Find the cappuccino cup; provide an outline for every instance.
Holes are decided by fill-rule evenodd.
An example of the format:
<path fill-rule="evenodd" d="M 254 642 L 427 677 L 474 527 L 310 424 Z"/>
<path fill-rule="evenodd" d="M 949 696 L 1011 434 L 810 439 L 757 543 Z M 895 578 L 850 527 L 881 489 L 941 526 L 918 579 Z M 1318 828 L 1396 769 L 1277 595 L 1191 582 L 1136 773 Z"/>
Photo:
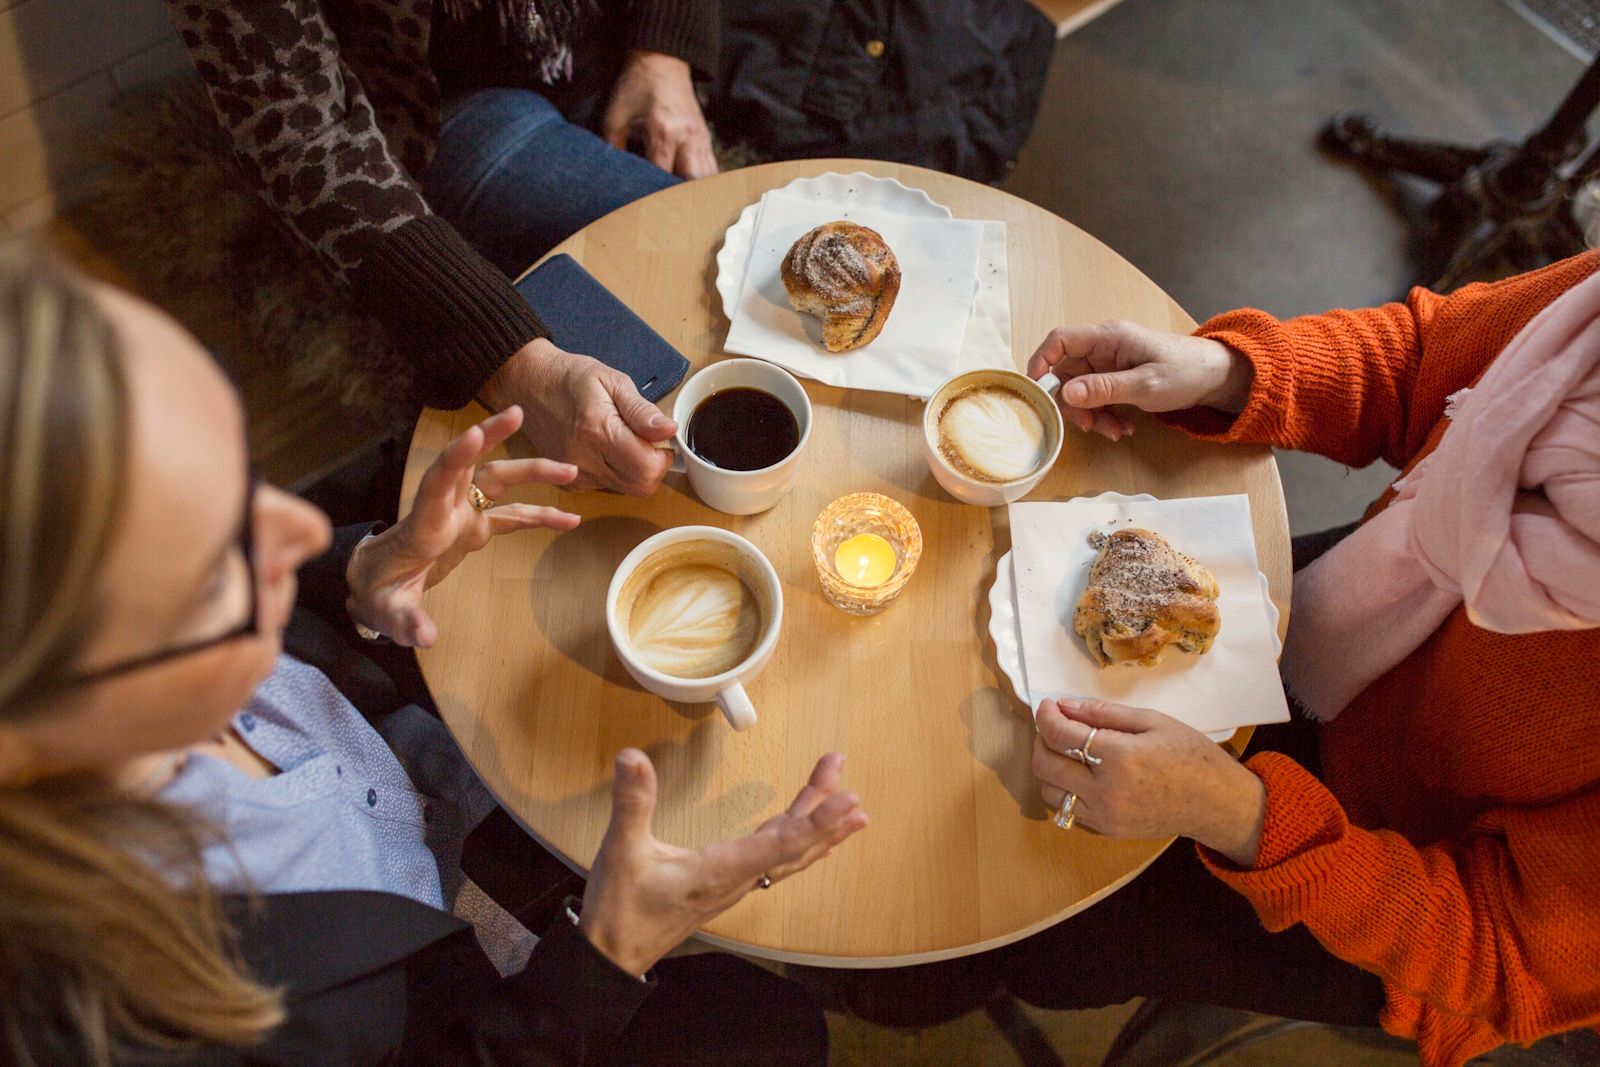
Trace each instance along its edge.
<path fill-rule="evenodd" d="M 936 481 L 958 501 L 991 508 L 1016 501 L 1036 487 L 1059 457 L 1064 435 L 1064 421 L 1051 395 L 1030 378 L 1014 371 L 980 370 L 959 375 L 939 386 L 924 410 L 923 437 L 925 456 Z"/>
<path fill-rule="evenodd" d="M 784 369 L 759 359 L 737 358 L 714 363 L 693 375 L 682 386 L 675 401 L 674 418 L 679 427 L 671 446 L 675 454 L 672 471 L 686 474 L 692 491 L 707 505 L 729 515 L 750 515 L 769 510 L 794 488 L 799 479 L 801 457 L 808 442 L 813 419 L 811 402 L 802 385 Z"/>
<path fill-rule="evenodd" d="M 718 527 L 688 526 L 667 530 L 643 541 L 620 563 L 607 590 L 606 622 L 613 645 L 626 670 L 642 687 L 669 700 L 687 703 L 716 702 L 734 730 L 745 730 L 756 722 L 756 711 L 744 687 L 772 659 L 781 627 L 783 604 L 780 579 L 764 554 L 746 539 Z"/>

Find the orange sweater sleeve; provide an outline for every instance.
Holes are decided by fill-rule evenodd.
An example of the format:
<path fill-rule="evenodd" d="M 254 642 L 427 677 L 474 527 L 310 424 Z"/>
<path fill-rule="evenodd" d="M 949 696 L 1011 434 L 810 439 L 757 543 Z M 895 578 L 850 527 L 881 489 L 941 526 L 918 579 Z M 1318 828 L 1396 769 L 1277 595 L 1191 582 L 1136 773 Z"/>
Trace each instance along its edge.
<path fill-rule="evenodd" d="M 1363 310 L 1337 310 L 1282 321 L 1254 308 L 1222 313 L 1196 329 L 1196 335 L 1221 341 L 1244 355 L 1254 367 L 1254 381 L 1244 409 L 1236 418 L 1208 408 L 1164 415 L 1164 420 L 1197 436 L 1227 442 L 1261 443 L 1318 453 L 1358 468 L 1379 458 L 1403 468 L 1420 449 L 1443 414 L 1446 396 L 1472 383 L 1519 330 L 1543 308 L 1600 266 L 1600 253 L 1588 253 L 1504 281 L 1468 286 L 1446 297 L 1416 288 L 1403 301 Z"/>
<path fill-rule="evenodd" d="M 1507 1042 L 1527 1043 L 1541 1036 L 1600 1023 L 1600 990 L 1592 976 L 1600 951 L 1600 864 L 1594 861 L 1594 827 L 1600 824 L 1600 792 L 1582 795 L 1541 808 L 1497 809 L 1481 815 L 1461 838 L 1418 848 L 1395 832 L 1354 827 L 1333 795 L 1303 767 L 1281 754 L 1265 751 L 1246 764 L 1267 786 L 1266 818 L 1256 866 L 1246 871 L 1202 847 L 1201 857 L 1215 874 L 1250 900 L 1266 927 L 1275 932 L 1303 922 L 1330 953 L 1380 976 L 1389 994 L 1381 1020 L 1386 1031 L 1417 1040 L 1426 1067 L 1457 1067 L 1473 1056 Z"/>

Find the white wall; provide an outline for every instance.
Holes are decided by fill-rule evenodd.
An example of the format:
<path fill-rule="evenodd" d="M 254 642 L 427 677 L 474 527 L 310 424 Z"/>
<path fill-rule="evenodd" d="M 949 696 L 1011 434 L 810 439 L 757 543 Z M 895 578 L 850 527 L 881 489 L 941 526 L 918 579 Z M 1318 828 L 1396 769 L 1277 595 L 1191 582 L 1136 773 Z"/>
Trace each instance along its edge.
<path fill-rule="evenodd" d="M 161 0 L 0 0 L 0 222 L 7 226 L 31 226 L 48 220 L 60 209 L 82 198 L 95 176 L 94 134 L 109 118 L 108 102 L 120 91 L 155 82 L 189 69 L 186 52 L 167 18 Z"/>

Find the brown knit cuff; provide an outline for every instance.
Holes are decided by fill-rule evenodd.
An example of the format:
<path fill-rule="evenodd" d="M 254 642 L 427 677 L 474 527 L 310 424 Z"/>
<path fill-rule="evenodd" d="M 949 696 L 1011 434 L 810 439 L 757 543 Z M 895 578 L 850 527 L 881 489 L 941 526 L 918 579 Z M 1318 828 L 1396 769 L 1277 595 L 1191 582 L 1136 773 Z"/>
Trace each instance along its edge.
<path fill-rule="evenodd" d="M 630 44 L 634 49 L 664 53 L 685 60 L 703 78 L 715 80 L 718 75 L 720 44 L 720 22 L 716 0 L 641 0 L 636 4 Z"/>
<path fill-rule="evenodd" d="M 389 232 L 374 232 L 362 242 L 360 265 L 346 274 L 356 303 L 383 322 L 392 341 L 417 368 L 419 400 L 431 407 L 457 409 L 476 397 L 484 384 L 513 353 L 532 340 L 548 336 L 548 330 L 508 279 L 479 253 L 443 218 L 432 215 L 412 220 Z"/>

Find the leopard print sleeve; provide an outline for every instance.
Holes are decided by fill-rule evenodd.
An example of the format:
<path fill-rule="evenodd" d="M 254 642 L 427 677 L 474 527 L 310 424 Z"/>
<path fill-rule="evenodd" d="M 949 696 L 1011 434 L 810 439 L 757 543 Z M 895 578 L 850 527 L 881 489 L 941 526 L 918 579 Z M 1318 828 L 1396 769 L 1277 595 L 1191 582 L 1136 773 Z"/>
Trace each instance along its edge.
<path fill-rule="evenodd" d="M 165 0 L 242 169 L 270 206 L 344 286 L 357 306 L 379 318 L 396 347 L 416 365 L 420 399 L 435 406 L 456 407 L 468 401 L 511 353 L 548 331 L 507 280 L 426 204 L 417 181 L 400 159 L 424 166 L 427 154 L 419 136 L 392 147 L 359 76 L 345 61 L 320 0 Z M 396 79 L 430 80 L 424 47 L 414 59 L 418 69 L 394 72 Z M 382 11 L 378 25 L 395 25 Z M 364 5 L 374 11 L 384 6 L 380 0 Z"/>
<path fill-rule="evenodd" d="M 336 40 L 316 0 L 233 0 L 227 3 L 167 0 L 168 6 L 242 167 L 266 200 L 308 246 L 340 277 L 359 264 L 362 242 L 353 238 L 366 229 L 386 231 L 430 214 L 416 183 L 396 162 L 358 78 L 341 63 Z"/>

